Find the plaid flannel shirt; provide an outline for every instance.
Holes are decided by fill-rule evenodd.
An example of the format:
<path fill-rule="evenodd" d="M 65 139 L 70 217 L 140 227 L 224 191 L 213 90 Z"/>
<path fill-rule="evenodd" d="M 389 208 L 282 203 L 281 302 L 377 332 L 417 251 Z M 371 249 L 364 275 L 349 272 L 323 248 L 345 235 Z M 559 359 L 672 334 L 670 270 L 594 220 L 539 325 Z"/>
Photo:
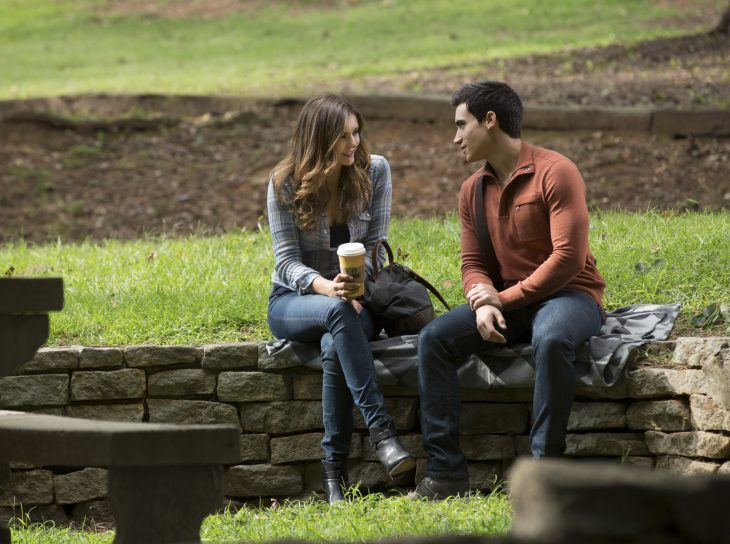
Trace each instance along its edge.
<path fill-rule="evenodd" d="M 278 202 L 270 179 L 267 200 L 269 223 L 273 242 L 275 258 L 275 267 L 272 276 L 272 282 L 303 294 L 312 292 L 312 283 L 318 275 L 332 280 L 339 272 L 339 262 L 335 248 L 330 248 L 330 232 L 327 213 L 323 211 L 316 229 L 305 231 L 298 229 L 293 213 Z M 371 202 L 369 207 L 349 220 L 348 225 L 351 242 L 362 242 L 366 249 L 366 276 L 370 277 L 372 273 L 371 251 L 376 241 L 387 239 L 391 208 L 392 186 L 390 168 L 386 158 L 372 154 L 369 175 L 373 186 Z M 379 264 L 384 263 L 385 253 L 382 247 L 382 254 L 378 255 Z"/>

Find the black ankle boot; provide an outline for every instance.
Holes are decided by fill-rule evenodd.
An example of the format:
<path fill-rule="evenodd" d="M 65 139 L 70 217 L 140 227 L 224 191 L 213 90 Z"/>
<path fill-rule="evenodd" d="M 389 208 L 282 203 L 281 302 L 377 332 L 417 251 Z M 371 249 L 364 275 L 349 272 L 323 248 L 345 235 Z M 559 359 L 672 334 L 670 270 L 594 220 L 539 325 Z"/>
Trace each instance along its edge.
<path fill-rule="evenodd" d="M 382 463 L 391 478 L 399 474 L 406 472 L 415 468 L 415 460 L 405 449 L 400 441 L 393 423 L 391 422 L 385 427 L 374 426 L 369 429 L 371 440 L 375 447 L 379 461 Z"/>
<path fill-rule="evenodd" d="M 349 488 L 347 471 L 344 463 L 340 464 L 324 461 L 322 462 L 323 489 L 326 501 L 331 505 L 336 502 L 345 500 L 344 493 Z"/>

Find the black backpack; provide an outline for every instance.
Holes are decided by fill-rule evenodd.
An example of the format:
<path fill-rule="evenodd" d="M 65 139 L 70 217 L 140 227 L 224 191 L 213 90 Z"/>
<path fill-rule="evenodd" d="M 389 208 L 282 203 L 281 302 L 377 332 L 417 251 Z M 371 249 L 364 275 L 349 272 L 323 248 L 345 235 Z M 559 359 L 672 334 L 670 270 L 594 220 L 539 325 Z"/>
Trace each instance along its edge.
<path fill-rule="evenodd" d="M 389 337 L 416 334 L 436 316 L 428 291 L 429 289 L 449 311 L 449 306 L 442 296 L 429 282 L 406 266 L 394 262 L 392 250 L 385 240 L 378 240 L 374 246 L 372 252 L 373 274 L 372 280 L 366 281 L 364 301 L 367 307 L 375 316 Z M 388 264 L 378 270 L 377 257 L 380 244 L 385 248 L 388 256 Z"/>

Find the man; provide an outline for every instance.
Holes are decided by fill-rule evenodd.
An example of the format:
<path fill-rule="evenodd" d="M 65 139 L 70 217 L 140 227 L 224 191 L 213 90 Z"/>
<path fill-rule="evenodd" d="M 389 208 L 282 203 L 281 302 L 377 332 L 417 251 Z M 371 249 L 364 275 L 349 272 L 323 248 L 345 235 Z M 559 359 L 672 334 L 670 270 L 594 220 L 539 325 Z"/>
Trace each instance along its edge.
<path fill-rule="evenodd" d="M 602 298 L 605 283 L 598 272 L 588 244 L 588 219 L 584 182 L 576 166 L 561 154 L 521 141 L 522 104 L 515 91 L 503 82 L 488 81 L 466 85 L 454 94 L 456 134 L 454 141 L 464 153 L 467 162 L 485 161 L 483 166 L 462 184 L 459 199 L 461 230 L 462 286 L 468 302 L 439 317 L 422 330 L 419 339 L 419 387 L 423 441 L 428 457 L 427 474 L 411 496 L 435 499 L 466 493 L 469 488 L 467 462 L 459 446 L 459 387 L 456 369 L 472 354 L 483 351 L 493 344 L 532 342 L 536 376 L 530 444 L 533 457 L 560 456 L 565 448 L 565 435 L 575 389 L 575 350 L 598 332 L 603 321 Z M 477 205 L 483 207 L 496 261 L 490 269 L 483 232 L 478 228 Z M 476 192 L 481 177 L 484 195 Z"/>

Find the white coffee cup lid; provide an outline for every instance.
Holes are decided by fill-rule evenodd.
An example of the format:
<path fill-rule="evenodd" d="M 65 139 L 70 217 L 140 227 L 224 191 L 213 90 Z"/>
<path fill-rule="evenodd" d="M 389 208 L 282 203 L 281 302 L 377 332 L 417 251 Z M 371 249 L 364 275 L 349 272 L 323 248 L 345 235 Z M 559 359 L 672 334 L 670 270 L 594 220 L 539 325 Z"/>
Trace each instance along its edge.
<path fill-rule="evenodd" d="M 357 256 L 365 254 L 365 248 L 363 244 L 356 242 L 346 243 L 339 245 L 337 251 L 338 256 Z"/>

